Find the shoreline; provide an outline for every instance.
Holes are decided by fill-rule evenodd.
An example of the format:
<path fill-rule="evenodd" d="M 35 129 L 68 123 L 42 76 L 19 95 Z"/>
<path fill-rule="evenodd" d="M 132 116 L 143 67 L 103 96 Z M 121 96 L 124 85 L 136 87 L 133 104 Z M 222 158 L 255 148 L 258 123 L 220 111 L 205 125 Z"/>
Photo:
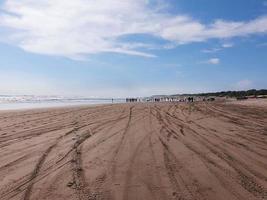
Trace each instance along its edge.
<path fill-rule="evenodd" d="M 10 103 L 6 104 L 4 103 L 0 103 L 0 113 L 7 112 L 17 112 L 24 111 L 37 110 L 54 109 L 78 107 L 90 107 L 108 105 L 112 105 L 125 104 L 128 102 L 116 102 L 112 103 L 110 102 L 100 103 L 102 102 L 94 103 L 81 103 L 77 102 L 79 103 L 46 103 L 42 105 L 42 103 Z M 248 99 L 246 100 L 230 100 L 222 101 L 220 102 L 224 102 L 227 104 L 231 104 L 244 106 L 261 107 L 267 107 L 267 99 Z M 165 104 L 171 103 L 182 104 L 187 102 L 159 102 L 162 104 L 167 103 Z M 152 104 L 155 102 L 137 102 L 135 103 L 148 104 Z M 13 107 L 11 108 L 2 108 L 6 105 L 8 107 Z M 201 101 L 196 101 L 193 103 L 201 103 Z M 28 106 L 24 107 L 20 105 L 22 105 L 30 105 L 27 107 Z M 30 106 L 33 105 L 35 106 Z"/>
<path fill-rule="evenodd" d="M 75 107 L 86 106 L 95 106 L 102 105 L 113 104 L 111 103 L 104 103 L 98 102 L 100 103 L 43 103 L 45 104 L 39 103 L 15 103 L 1 104 L 0 102 L 0 112 L 5 111 L 23 111 L 37 109 L 45 109 L 58 108 Z M 119 104 L 121 103 L 112 103 L 114 104 Z M 9 108 L 4 108 L 5 106 Z"/>

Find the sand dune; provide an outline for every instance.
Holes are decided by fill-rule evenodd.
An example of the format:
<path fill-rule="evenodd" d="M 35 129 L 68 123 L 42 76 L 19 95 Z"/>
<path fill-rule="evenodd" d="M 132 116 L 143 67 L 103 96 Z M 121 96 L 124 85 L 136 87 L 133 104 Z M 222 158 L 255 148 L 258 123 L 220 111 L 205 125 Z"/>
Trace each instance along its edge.
<path fill-rule="evenodd" d="M 258 107 L 218 103 L 197 103 L 191 104 L 180 103 L 128 104 L 50 109 L 44 109 L 15 112 L 0 112 L 0 200 L 64 200 L 71 199 L 87 200 L 110 199 L 118 200 L 122 199 L 155 200 L 175 199 L 184 200 L 252 200 L 267 199 L 267 107 Z"/>

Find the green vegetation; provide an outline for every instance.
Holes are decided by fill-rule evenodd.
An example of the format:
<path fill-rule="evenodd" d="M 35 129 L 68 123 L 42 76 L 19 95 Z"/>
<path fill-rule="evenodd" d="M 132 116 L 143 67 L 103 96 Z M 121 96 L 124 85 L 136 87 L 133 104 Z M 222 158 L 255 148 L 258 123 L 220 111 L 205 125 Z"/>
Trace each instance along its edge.
<path fill-rule="evenodd" d="M 174 95 L 172 96 L 201 96 L 205 97 L 209 96 L 224 97 L 239 97 L 252 96 L 267 95 L 267 89 L 255 90 L 257 89 L 250 89 L 252 90 L 242 91 L 228 91 L 216 92 L 206 93 L 192 94 Z"/>

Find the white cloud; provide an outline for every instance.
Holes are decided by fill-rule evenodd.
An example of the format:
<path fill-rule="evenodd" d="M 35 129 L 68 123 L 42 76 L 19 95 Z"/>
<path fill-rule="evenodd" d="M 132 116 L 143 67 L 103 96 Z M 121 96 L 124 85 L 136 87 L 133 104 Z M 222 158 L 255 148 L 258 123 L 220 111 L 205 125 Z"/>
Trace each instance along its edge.
<path fill-rule="evenodd" d="M 239 90 L 247 90 L 252 88 L 253 84 L 254 83 L 250 80 L 246 79 L 238 81 L 235 85 L 235 88 Z"/>
<path fill-rule="evenodd" d="M 213 48 L 209 49 L 203 49 L 202 52 L 205 53 L 213 53 L 217 52 L 221 50 L 221 48 Z"/>
<path fill-rule="evenodd" d="M 225 48 L 230 48 L 234 46 L 234 44 L 232 43 L 223 43 L 220 47 L 207 49 L 203 49 L 202 52 L 205 53 L 215 53 L 220 51 L 224 49 Z"/>
<path fill-rule="evenodd" d="M 222 47 L 225 48 L 230 48 L 234 46 L 234 44 L 232 43 L 226 43 L 222 44 Z"/>
<path fill-rule="evenodd" d="M 206 63 L 214 65 L 216 65 L 220 63 L 220 59 L 218 58 L 213 58 L 209 59 Z"/>
<path fill-rule="evenodd" d="M 267 16 L 263 16 L 247 22 L 243 21 L 238 22 L 218 20 L 210 24 L 204 24 L 188 16 L 180 15 L 171 15 L 164 11 L 165 7 L 163 1 L 155 6 L 151 6 L 151 0 L 112 0 L 77 0 L 73 1 L 59 0 L 7 0 L 1 9 L 5 11 L 0 16 L 0 28 L 5 29 L 5 33 L 0 40 L 7 39 L 8 42 L 18 46 L 27 51 L 36 53 L 52 55 L 58 55 L 72 58 L 80 58 L 85 55 L 108 52 L 122 53 L 132 55 L 148 57 L 155 57 L 151 54 L 144 51 L 152 48 L 148 45 L 141 46 L 140 43 L 128 45 L 124 42 L 120 41 L 120 37 L 135 34 L 147 34 L 165 40 L 167 44 L 162 47 L 174 48 L 176 45 L 197 42 L 201 42 L 211 39 L 225 39 L 240 36 L 246 36 L 252 34 L 267 34 Z"/>

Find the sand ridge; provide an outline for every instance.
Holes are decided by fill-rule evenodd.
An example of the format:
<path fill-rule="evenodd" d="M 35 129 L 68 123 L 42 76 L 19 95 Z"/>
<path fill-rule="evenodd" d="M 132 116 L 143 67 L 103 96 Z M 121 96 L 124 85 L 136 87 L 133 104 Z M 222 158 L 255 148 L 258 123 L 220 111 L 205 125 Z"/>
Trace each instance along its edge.
<path fill-rule="evenodd" d="M 68 199 L 90 200 L 107 199 L 128 199 L 163 200 L 168 199 L 191 200 L 236 200 L 248 199 L 252 200 L 267 199 L 267 108 L 211 102 L 195 103 L 146 103 L 107 105 L 92 107 L 71 107 L 0 113 L 0 200 L 40 200 L 51 199 L 55 200 Z"/>

